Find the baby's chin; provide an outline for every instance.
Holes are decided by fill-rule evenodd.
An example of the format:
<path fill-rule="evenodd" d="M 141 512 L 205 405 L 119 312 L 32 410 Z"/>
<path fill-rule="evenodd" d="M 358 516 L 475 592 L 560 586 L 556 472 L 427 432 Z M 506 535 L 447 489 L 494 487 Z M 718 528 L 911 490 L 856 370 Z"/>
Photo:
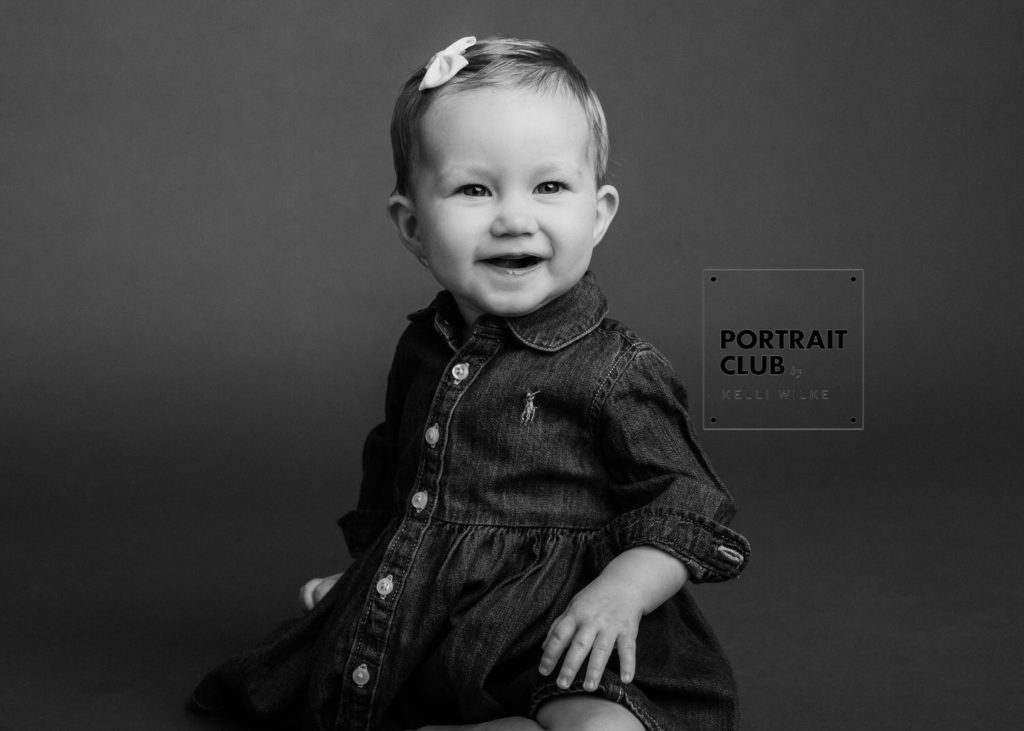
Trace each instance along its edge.
<path fill-rule="evenodd" d="M 513 318 L 525 316 L 535 312 L 543 307 L 560 295 L 554 295 L 536 301 L 517 303 L 513 302 L 507 303 L 489 303 L 482 311 L 492 316 L 504 318 Z"/>
<path fill-rule="evenodd" d="M 485 296 L 472 299 L 461 299 L 457 297 L 464 318 L 474 320 L 480 315 L 487 315 L 500 318 L 517 318 L 532 314 L 567 292 L 570 288 L 560 288 L 556 291 L 536 292 L 528 294 L 520 293 L 510 296 L 502 296 L 492 292 Z"/>

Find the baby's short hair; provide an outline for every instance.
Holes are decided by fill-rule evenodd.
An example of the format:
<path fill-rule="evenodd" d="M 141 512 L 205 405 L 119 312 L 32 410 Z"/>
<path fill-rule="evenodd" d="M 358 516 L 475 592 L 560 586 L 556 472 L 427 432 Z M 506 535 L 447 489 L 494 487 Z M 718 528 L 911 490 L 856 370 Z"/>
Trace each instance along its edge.
<path fill-rule="evenodd" d="M 478 40 L 463 53 L 468 63 L 455 76 L 438 87 L 420 91 L 418 87 L 426 71 L 422 68 L 412 75 L 403 87 L 394 107 L 391 124 L 391 137 L 396 179 L 395 193 L 406 195 L 410 193 L 409 179 L 413 160 L 418 148 L 422 120 L 433 102 L 441 96 L 484 87 L 524 87 L 542 90 L 557 90 L 567 92 L 579 102 L 590 125 L 591 148 L 597 184 L 603 184 L 606 173 L 609 145 L 606 121 L 598 97 L 583 74 L 565 54 L 550 45 L 534 40 L 499 37 Z"/>

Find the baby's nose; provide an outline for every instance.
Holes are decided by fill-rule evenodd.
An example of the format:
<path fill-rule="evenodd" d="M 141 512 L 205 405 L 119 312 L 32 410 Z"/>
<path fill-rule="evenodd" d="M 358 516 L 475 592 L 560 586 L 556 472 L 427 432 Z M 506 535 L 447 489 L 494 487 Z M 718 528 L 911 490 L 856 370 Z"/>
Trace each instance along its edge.
<path fill-rule="evenodd" d="M 502 201 L 492 224 L 491 233 L 495 236 L 510 236 L 529 235 L 537 232 L 537 221 L 530 208 L 528 202 L 517 199 L 509 199 Z"/>

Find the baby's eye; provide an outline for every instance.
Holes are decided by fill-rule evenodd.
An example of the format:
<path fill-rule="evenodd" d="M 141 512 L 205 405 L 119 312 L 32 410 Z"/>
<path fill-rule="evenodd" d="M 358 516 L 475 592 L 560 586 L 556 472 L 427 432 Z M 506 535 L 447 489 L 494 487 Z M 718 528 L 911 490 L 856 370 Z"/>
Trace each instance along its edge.
<path fill-rule="evenodd" d="M 490 195 L 490 191 L 485 186 L 477 184 L 468 184 L 458 188 L 457 193 L 471 197 L 485 197 Z"/>
<path fill-rule="evenodd" d="M 546 181 L 535 187 L 534 192 L 541 194 L 555 194 L 567 189 L 567 186 L 563 183 L 556 181 Z"/>

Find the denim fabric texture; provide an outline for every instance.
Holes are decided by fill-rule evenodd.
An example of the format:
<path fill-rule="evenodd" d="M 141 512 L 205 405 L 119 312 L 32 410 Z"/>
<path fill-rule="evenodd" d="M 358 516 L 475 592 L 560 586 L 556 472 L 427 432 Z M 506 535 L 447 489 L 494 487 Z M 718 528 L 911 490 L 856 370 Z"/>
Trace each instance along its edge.
<path fill-rule="evenodd" d="M 684 561 L 694 582 L 735 578 L 751 554 L 746 539 L 726 527 L 734 512 L 732 500 L 695 440 L 683 389 L 665 358 L 647 342 L 607 315 L 605 299 L 590 272 L 573 289 L 532 314 L 511 319 L 483 316 L 466 333 L 452 296 L 442 291 L 430 306 L 411 315 L 389 374 L 385 422 L 371 431 L 364 448 L 364 472 L 358 506 L 339 521 L 354 561 L 332 590 L 309 614 L 284 624 L 263 643 L 216 668 L 198 687 L 192 701 L 194 710 L 239 712 L 289 728 L 389 731 L 436 723 L 472 723 L 509 715 L 531 715 L 549 698 L 583 691 L 581 678 L 565 691 L 537 671 L 546 632 L 574 595 L 622 551 L 642 544 L 656 547 Z M 621 684 L 614 655 L 597 693 L 628 707 L 650 729 L 735 729 L 737 722 L 734 681 L 722 649 L 685 589 L 640 621 L 635 681 Z"/>

